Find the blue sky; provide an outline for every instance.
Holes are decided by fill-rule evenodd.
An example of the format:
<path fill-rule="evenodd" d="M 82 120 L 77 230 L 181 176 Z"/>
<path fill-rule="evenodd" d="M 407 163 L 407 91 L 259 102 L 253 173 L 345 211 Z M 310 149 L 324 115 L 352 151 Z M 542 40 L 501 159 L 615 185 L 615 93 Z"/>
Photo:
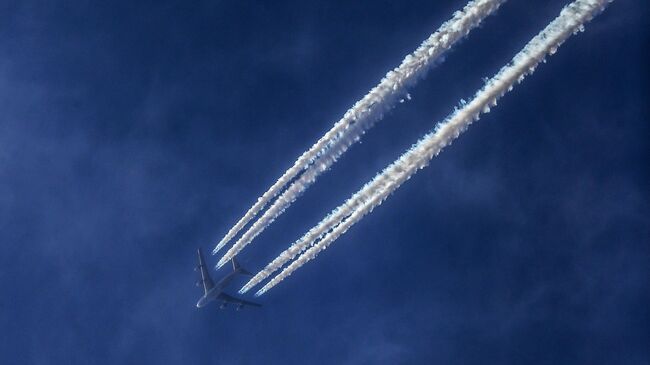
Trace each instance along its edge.
<path fill-rule="evenodd" d="M 441 155 L 321 255 L 262 298 L 262 309 L 241 311 L 194 308 L 201 291 L 195 287 L 195 250 L 199 245 L 208 252 L 262 192 L 350 107 L 458 8 L 464 1 L 288 1 L 280 3 L 229 1 L 92 2 L 88 1 L 46 2 L 28 0 L 0 4 L 0 284 L 0 362 L 34 364 L 195 363 L 244 364 L 474 364 L 497 363 L 648 364 L 650 335 L 650 209 L 648 155 L 647 7 L 633 1 L 618 0 L 562 48 Z M 467 99 L 560 11 L 564 1 L 531 2 L 511 0 L 456 48 L 411 93 L 413 100 L 398 107 L 371 131 L 239 257 L 251 271 L 258 270 L 444 118 L 462 98 Z"/>

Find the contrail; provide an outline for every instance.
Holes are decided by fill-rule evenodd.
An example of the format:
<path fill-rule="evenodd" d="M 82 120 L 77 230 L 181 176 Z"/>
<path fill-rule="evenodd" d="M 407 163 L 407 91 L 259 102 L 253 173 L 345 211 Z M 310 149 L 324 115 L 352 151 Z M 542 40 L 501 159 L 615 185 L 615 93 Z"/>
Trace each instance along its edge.
<path fill-rule="evenodd" d="M 297 269 L 312 259 L 352 226 L 379 205 L 394 191 L 418 170 L 427 166 L 431 159 L 461 134 L 474 121 L 479 119 L 479 114 L 490 112 L 490 106 L 495 106 L 497 100 L 510 90 L 526 76 L 533 73 L 537 65 L 544 60 L 545 56 L 554 54 L 559 46 L 570 36 L 584 29 L 583 24 L 589 21 L 613 0 L 577 0 L 564 8 L 558 17 L 528 43 L 518 54 L 478 91 L 473 99 L 454 112 L 395 162 L 374 178 L 371 185 L 380 180 L 388 180 L 387 185 L 378 184 L 376 190 L 371 190 L 369 195 L 362 197 L 363 204 L 355 209 L 351 215 L 339 224 L 316 244 L 312 246 L 255 294 L 259 296 L 290 275 Z M 279 256 L 291 256 L 296 254 L 296 248 L 293 246 Z M 332 212 L 330 216 L 337 214 L 349 203 L 347 202 Z"/>
<path fill-rule="evenodd" d="M 228 232 L 211 253 L 215 254 L 229 242 L 293 179 L 303 170 L 310 166 L 311 178 L 300 182 L 301 188 L 297 195 L 278 200 L 281 206 L 273 206 L 272 218 L 265 218 L 267 226 L 315 180 L 318 175 L 329 168 L 347 149 L 401 100 L 407 97 L 407 90 L 426 74 L 440 56 L 474 28 L 479 25 L 484 18 L 496 11 L 505 0 L 472 0 L 460 11 L 456 11 L 451 19 L 447 21 L 412 53 L 406 56 L 399 66 L 386 74 L 375 87 L 343 115 L 341 119 L 307 151 L 272 185 Z M 237 249 L 224 255 L 232 258 L 247 242 Z M 258 226 L 265 227 L 265 223 Z"/>
<path fill-rule="evenodd" d="M 392 177 L 398 172 L 398 166 L 390 165 L 391 172 L 379 175 L 369 183 L 365 184 L 363 188 L 356 193 L 343 204 L 333 211 L 316 226 L 311 229 L 302 237 L 270 263 L 250 280 L 240 291 L 242 294 L 246 292 L 280 268 L 286 263 L 310 246 L 338 224 L 364 203 L 364 200 L 373 192 L 383 188 L 390 182 Z"/>
<path fill-rule="evenodd" d="M 217 266 L 221 266 L 242 249 L 260 233 L 309 187 L 321 173 L 325 171 L 355 142 L 369 129 L 399 102 L 408 97 L 407 90 L 423 77 L 441 55 L 481 23 L 482 20 L 494 12 L 506 0 L 472 0 L 460 11 L 456 11 L 451 19 L 446 22 L 411 54 L 407 55 L 399 66 L 386 74 L 379 84 L 375 87 L 351 108 L 345 114 L 331 129 L 294 163 L 276 182 L 232 228 L 213 250 L 213 255 L 222 248 L 271 200 L 294 178 L 304 169 L 309 169 L 284 192 L 268 210 L 245 234 L 224 256 Z"/>

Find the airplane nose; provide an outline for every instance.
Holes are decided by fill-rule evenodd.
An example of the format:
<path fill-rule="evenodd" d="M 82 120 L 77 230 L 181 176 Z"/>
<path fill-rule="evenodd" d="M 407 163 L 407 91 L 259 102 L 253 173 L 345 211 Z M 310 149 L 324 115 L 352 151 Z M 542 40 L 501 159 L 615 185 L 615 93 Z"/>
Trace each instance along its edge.
<path fill-rule="evenodd" d="M 197 305 L 197 308 L 200 308 L 206 305 L 207 301 L 205 297 L 205 295 L 198 300 L 196 307 Z"/>

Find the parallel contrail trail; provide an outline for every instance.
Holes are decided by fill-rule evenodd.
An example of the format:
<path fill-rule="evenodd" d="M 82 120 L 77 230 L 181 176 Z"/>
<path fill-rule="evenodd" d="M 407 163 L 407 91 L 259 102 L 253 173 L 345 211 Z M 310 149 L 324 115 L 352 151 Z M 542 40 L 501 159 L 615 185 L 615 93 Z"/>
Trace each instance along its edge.
<path fill-rule="evenodd" d="M 563 42 L 573 34 L 583 30 L 583 24 L 589 21 L 613 0 L 577 0 L 564 8 L 558 17 L 536 36 L 504 67 L 477 92 L 473 100 L 456 110 L 426 136 L 370 182 L 376 189 L 370 189 L 370 193 L 360 198 L 365 201 L 330 232 L 325 235 L 318 243 L 312 246 L 255 294 L 259 296 L 293 273 L 297 269 L 312 259 L 352 226 L 375 208 L 413 174 L 427 165 L 433 157 L 460 135 L 474 120 L 478 120 L 481 113 L 487 113 L 500 97 L 512 89 L 515 84 L 522 81 L 526 75 L 532 74 L 539 63 L 548 55 L 552 55 Z M 291 257 L 310 243 L 299 240 L 293 245 L 302 245 L 298 248 L 292 246 L 278 257 Z M 330 216 L 340 213 L 348 204 L 349 200 L 345 204 L 334 210 Z M 388 183 L 373 184 L 388 179 Z M 355 199 L 356 195 L 349 199 Z"/>
<path fill-rule="evenodd" d="M 240 291 L 241 295 L 246 292 L 259 283 L 307 248 L 346 218 L 355 210 L 363 204 L 365 199 L 373 192 L 386 186 L 391 181 L 391 177 L 397 172 L 396 170 L 391 173 L 378 175 L 372 182 L 367 184 L 344 203 L 332 212 L 316 226 L 311 229 L 302 237 L 270 263 L 250 280 Z"/>
<path fill-rule="evenodd" d="M 456 11 L 451 19 L 446 22 L 413 52 L 405 57 L 400 66 L 387 73 L 381 82 L 345 113 L 342 119 L 295 162 L 293 166 L 268 190 L 230 230 L 214 249 L 214 255 L 222 248 L 294 178 L 304 169 L 308 169 L 276 201 L 268 210 L 221 259 L 217 266 L 220 267 L 241 250 L 270 224 L 325 171 L 357 140 L 401 100 L 407 96 L 407 90 L 423 77 L 441 55 L 481 23 L 482 20 L 494 12 L 506 0 L 472 0 L 460 11 Z"/>

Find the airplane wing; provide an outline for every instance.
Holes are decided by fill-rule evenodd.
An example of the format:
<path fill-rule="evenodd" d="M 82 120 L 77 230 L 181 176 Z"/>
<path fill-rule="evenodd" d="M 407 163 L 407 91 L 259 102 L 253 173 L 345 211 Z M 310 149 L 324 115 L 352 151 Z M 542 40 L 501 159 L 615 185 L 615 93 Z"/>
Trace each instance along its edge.
<path fill-rule="evenodd" d="M 256 303 L 237 298 L 234 297 L 229 295 L 222 292 L 222 293 L 219 294 L 218 299 L 223 301 L 229 303 L 235 304 L 241 306 L 247 306 L 245 305 L 256 307 L 261 307 L 261 304 Z"/>
<path fill-rule="evenodd" d="M 197 252 L 198 254 L 199 265 L 196 267 L 200 269 L 201 273 L 201 280 L 204 288 L 204 292 L 206 293 L 215 286 L 210 276 L 207 268 L 205 264 L 201 248 L 199 248 Z"/>

